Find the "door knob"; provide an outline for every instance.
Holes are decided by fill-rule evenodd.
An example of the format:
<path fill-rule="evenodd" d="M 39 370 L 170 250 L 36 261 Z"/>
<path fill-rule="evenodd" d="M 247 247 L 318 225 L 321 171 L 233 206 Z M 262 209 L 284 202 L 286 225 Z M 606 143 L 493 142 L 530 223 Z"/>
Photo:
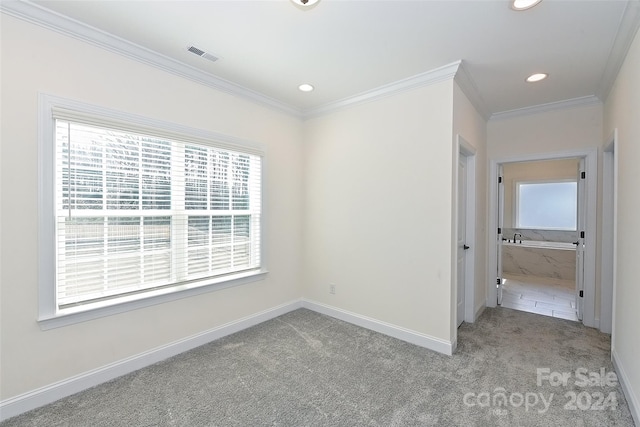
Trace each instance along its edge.
<path fill-rule="evenodd" d="M 464 243 L 463 248 L 465 250 L 467 250 L 471 247 L 469 246 L 465 244 Z"/>

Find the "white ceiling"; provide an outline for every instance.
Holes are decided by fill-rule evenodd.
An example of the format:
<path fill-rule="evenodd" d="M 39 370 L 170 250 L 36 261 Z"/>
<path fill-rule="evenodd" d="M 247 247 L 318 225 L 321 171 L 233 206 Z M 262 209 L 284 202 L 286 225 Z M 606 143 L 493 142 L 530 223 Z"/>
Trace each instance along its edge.
<path fill-rule="evenodd" d="M 283 103 L 301 112 L 310 111 L 343 99 L 462 60 L 478 91 L 480 102 L 487 115 L 538 105 L 594 95 L 601 98 L 606 94 L 639 23 L 638 1 L 614 0 L 593 1 L 575 0 L 546 0 L 526 12 L 511 11 L 508 0 L 441 0 L 386 1 L 374 0 L 322 0 L 311 10 L 302 11 L 288 0 L 180 1 L 45 1 L 35 3 Z M 186 51 L 190 44 L 221 58 L 214 63 Z M 534 72 L 547 72 L 551 77 L 538 84 L 524 83 L 525 77 Z M 301 83 L 312 83 L 317 90 L 303 94 L 296 87 Z"/>

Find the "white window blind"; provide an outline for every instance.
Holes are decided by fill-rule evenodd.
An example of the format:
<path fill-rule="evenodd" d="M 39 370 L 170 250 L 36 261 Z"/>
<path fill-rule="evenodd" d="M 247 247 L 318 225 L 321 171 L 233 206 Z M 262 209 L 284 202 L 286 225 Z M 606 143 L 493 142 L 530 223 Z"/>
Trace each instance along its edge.
<path fill-rule="evenodd" d="M 243 152 L 187 139 L 163 138 L 159 133 L 138 133 L 125 127 L 100 126 L 97 120 L 70 120 L 67 114 L 57 114 L 54 110 L 56 151 L 55 176 L 56 301 L 58 309 L 110 300 L 163 288 L 201 282 L 205 285 L 208 279 L 259 269 L 261 265 L 260 253 L 261 197 L 261 157 L 251 152 Z"/>

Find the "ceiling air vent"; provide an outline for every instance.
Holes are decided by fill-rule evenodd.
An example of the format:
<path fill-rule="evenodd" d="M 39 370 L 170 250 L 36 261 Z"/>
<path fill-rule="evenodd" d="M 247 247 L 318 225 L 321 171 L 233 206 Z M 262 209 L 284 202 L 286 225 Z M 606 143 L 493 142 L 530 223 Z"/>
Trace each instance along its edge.
<path fill-rule="evenodd" d="M 206 52 L 194 46 L 189 46 L 187 49 L 188 51 L 193 53 L 201 57 L 211 61 L 217 61 L 218 59 L 219 58 Z"/>

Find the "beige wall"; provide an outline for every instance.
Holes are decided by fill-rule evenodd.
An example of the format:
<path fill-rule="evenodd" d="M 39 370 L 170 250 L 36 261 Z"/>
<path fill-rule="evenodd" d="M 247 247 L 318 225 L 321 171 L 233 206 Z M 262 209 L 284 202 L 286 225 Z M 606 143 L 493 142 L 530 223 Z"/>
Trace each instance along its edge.
<path fill-rule="evenodd" d="M 2 91 L 1 228 L 2 233 L 1 284 L 1 399 L 5 399 L 149 350 L 299 298 L 302 210 L 301 125 L 300 121 L 95 47 L 2 14 Z M 43 332 L 37 325 L 37 137 L 38 95 L 39 91 L 109 108 L 264 143 L 267 150 L 266 193 L 266 255 L 270 272 L 264 280 L 253 283 Z"/>
<path fill-rule="evenodd" d="M 552 153 L 598 147 L 602 144 L 602 106 L 598 104 L 584 106 L 562 110 L 558 110 L 509 118 L 489 120 L 487 128 L 488 148 L 488 155 L 490 159 L 498 159 Z"/>
<path fill-rule="evenodd" d="M 305 298 L 447 341 L 451 340 L 451 310 L 449 304 L 452 292 L 452 145 L 452 100 L 453 80 L 386 97 L 307 121 L 305 125 L 305 173 L 304 268 Z M 336 285 L 336 295 L 329 294 L 330 282 Z"/>
<path fill-rule="evenodd" d="M 480 115 L 460 88 L 457 83 L 454 83 L 453 100 L 453 130 L 454 138 L 458 135 L 462 136 L 475 149 L 476 185 L 476 200 L 475 213 L 476 217 L 475 232 L 475 241 L 470 243 L 474 249 L 475 267 L 474 282 L 475 286 L 474 299 L 474 314 L 483 308 L 486 300 L 487 259 L 486 255 L 487 235 L 486 231 L 487 223 L 487 124 L 484 118 Z M 457 230 L 456 224 L 452 223 L 453 230 Z M 452 302 L 454 307 L 456 299 Z M 451 324 L 455 326 L 455 320 Z M 454 139 L 454 150 L 456 148 Z"/>
<path fill-rule="evenodd" d="M 631 402 L 635 408 L 636 422 L 640 411 L 640 341 L 638 337 L 638 325 L 640 325 L 640 265 L 638 261 L 638 243 L 640 239 L 640 230 L 638 226 L 638 213 L 640 209 L 640 197 L 638 171 L 640 160 L 640 83 L 638 79 L 640 72 L 640 32 L 636 36 L 605 105 L 604 114 L 604 135 L 608 136 L 616 127 L 618 131 L 618 170 L 617 239 L 616 286 L 614 290 L 614 327 L 612 337 L 612 347 L 619 366 L 625 373 Z"/>

